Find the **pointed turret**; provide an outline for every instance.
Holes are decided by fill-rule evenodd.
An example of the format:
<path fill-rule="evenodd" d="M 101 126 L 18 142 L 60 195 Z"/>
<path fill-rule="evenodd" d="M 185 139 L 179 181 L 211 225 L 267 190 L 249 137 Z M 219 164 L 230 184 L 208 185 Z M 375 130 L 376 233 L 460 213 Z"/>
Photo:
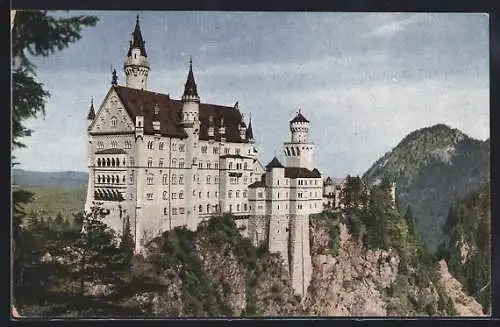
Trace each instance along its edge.
<path fill-rule="evenodd" d="M 143 39 L 139 22 L 139 16 L 137 16 L 135 28 L 132 34 L 132 38 L 129 42 L 129 48 L 124 66 L 124 70 L 126 75 L 126 86 L 131 88 L 140 89 L 147 89 L 147 80 L 150 67 L 147 57 L 147 54 L 145 48 L 145 42 Z"/>
<path fill-rule="evenodd" d="M 277 158 L 275 155 L 269 164 L 265 167 L 267 171 L 268 171 L 274 168 L 284 168 L 284 167 L 281 163 Z"/>
<path fill-rule="evenodd" d="M 91 104 L 87 118 L 89 121 L 93 121 L 95 118 L 95 112 L 93 104 L 93 98 L 91 98 Z"/>
<path fill-rule="evenodd" d="M 197 90 L 197 86 L 195 80 L 192 68 L 192 58 L 190 58 L 190 63 L 188 75 L 184 91 L 182 98 L 183 101 L 192 101 L 199 102 L 199 98 Z"/>
<path fill-rule="evenodd" d="M 251 115 L 250 116 L 249 123 L 247 128 L 246 131 L 246 139 L 251 142 L 255 141 L 254 140 L 253 132 L 252 128 Z"/>

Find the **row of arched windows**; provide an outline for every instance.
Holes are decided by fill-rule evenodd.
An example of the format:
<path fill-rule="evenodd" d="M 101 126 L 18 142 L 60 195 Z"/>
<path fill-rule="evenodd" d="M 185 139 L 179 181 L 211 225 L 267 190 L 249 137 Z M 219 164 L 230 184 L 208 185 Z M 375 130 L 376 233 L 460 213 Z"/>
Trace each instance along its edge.
<path fill-rule="evenodd" d="M 127 140 L 127 141 L 124 142 L 124 148 L 127 149 L 131 149 L 132 146 L 132 142 Z M 97 148 L 100 150 L 104 149 L 104 142 L 102 141 L 98 141 L 97 144 Z M 118 148 L 118 142 L 114 140 L 110 142 L 110 147 L 113 148 Z"/>
<path fill-rule="evenodd" d="M 98 175 L 97 178 L 97 184 L 125 184 L 126 180 L 126 178 L 127 177 L 123 176 L 121 180 L 120 178 L 118 175 Z"/>
<path fill-rule="evenodd" d="M 120 159 L 118 158 L 98 158 L 97 161 L 97 166 L 100 167 L 120 167 Z M 121 163 L 123 167 L 124 165 L 125 167 L 125 159 L 123 159 Z"/>

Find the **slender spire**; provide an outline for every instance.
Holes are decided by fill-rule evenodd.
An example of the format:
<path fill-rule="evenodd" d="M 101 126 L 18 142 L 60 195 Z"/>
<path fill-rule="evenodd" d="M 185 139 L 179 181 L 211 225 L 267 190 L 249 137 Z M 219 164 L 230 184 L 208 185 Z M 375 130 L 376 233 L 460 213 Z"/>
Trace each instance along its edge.
<path fill-rule="evenodd" d="M 183 100 L 190 99 L 194 99 L 199 101 L 199 97 L 197 91 L 197 87 L 194 76 L 192 68 L 192 59 L 190 56 L 190 62 L 189 71 L 186 83 L 185 82 L 185 87 L 183 96 Z"/>
<path fill-rule="evenodd" d="M 112 74 L 112 80 L 111 82 L 112 86 L 117 86 L 117 81 L 118 77 L 117 76 L 116 69 L 113 69 Z"/>
<path fill-rule="evenodd" d="M 130 41 L 130 45 L 128 53 L 129 58 L 131 56 L 132 48 L 139 48 L 141 51 L 141 55 L 147 58 L 147 54 L 145 48 L 145 42 L 143 39 L 140 27 L 139 20 L 139 15 L 137 15 L 135 28 L 132 34 L 132 40 Z"/>
<path fill-rule="evenodd" d="M 95 112 L 93 104 L 93 97 L 91 97 L 91 104 L 87 118 L 89 120 L 94 120 L 95 118 Z"/>
<path fill-rule="evenodd" d="M 254 139 L 252 127 L 251 118 L 251 112 L 250 114 L 249 122 L 246 132 L 246 139 L 248 140 L 252 140 Z"/>

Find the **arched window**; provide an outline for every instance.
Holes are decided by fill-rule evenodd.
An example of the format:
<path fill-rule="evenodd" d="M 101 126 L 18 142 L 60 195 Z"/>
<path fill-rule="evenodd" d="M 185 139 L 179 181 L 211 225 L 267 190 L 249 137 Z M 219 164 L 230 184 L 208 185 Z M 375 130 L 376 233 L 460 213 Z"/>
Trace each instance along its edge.
<path fill-rule="evenodd" d="M 159 145 L 159 150 L 163 150 L 164 148 L 164 142 L 160 142 Z"/>
<path fill-rule="evenodd" d="M 148 144 L 148 149 L 153 149 L 153 141 L 149 141 Z"/>
<path fill-rule="evenodd" d="M 209 176 L 207 176 L 206 181 L 207 184 L 210 184 L 211 182 L 211 177 Z"/>
<path fill-rule="evenodd" d="M 116 160 L 116 166 L 119 167 L 120 166 L 120 162 L 118 157 Z"/>
<path fill-rule="evenodd" d="M 110 176 L 108 175 L 106 177 L 108 185 L 110 182 Z"/>
<path fill-rule="evenodd" d="M 245 171 L 248 167 L 248 165 L 245 161 L 244 166 Z"/>
<path fill-rule="evenodd" d="M 115 159 L 113 158 L 112 157 L 111 162 L 112 167 L 116 166 L 115 165 Z"/>
<path fill-rule="evenodd" d="M 172 168 L 176 167 L 177 162 L 178 161 L 174 158 L 173 157 L 171 163 L 172 161 L 171 166 L 172 167 L 174 167 Z"/>
<path fill-rule="evenodd" d="M 127 177 L 123 176 L 122 181 L 123 184 L 125 184 L 126 178 Z"/>
<path fill-rule="evenodd" d="M 209 213 L 210 213 L 210 206 L 208 203 L 206 207 L 206 212 Z"/>
<path fill-rule="evenodd" d="M 109 167 L 110 167 L 111 163 L 110 164 L 110 159 L 108 158 L 106 158 L 106 166 Z"/>
<path fill-rule="evenodd" d="M 111 148 L 117 148 L 117 142 L 115 141 L 111 141 Z"/>
<path fill-rule="evenodd" d="M 111 178 L 111 183 L 114 183 L 115 181 L 115 176 L 112 175 Z"/>
<path fill-rule="evenodd" d="M 171 184 L 175 184 L 174 185 L 178 182 L 176 180 L 177 176 L 174 174 L 172 174 L 171 177 Z"/>
<path fill-rule="evenodd" d="M 232 162 L 229 162 L 229 169 L 232 169 Z"/>
<path fill-rule="evenodd" d="M 233 193 L 231 189 L 228 193 L 228 198 L 232 198 L 232 193 Z"/>
<path fill-rule="evenodd" d="M 118 175 L 116 175 L 115 178 L 116 183 L 119 184 L 120 182 L 120 180 Z"/>
<path fill-rule="evenodd" d="M 199 209 L 198 207 L 199 211 L 199 213 L 202 213 L 203 206 L 201 205 L 199 205 Z"/>
<path fill-rule="evenodd" d="M 98 158 L 97 163 L 98 167 L 102 166 L 101 165 L 101 160 L 102 159 Z"/>
<path fill-rule="evenodd" d="M 179 194 L 179 199 L 184 199 L 184 193 L 181 191 Z"/>
<path fill-rule="evenodd" d="M 97 177 L 97 183 L 99 184 L 101 181 L 101 177 L 99 174 Z"/>
<path fill-rule="evenodd" d="M 185 176 L 181 175 L 179 177 L 179 184 L 182 185 L 184 184 L 184 177 Z"/>
<path fill-rule="evenodd" d="M 168 200 L 168 193 L 169 192 L 165 191 L 163 193 L 163 198 L 164 200 Z"/>
<path fill-rule="evenodd" d="M 169 175 L 165 174 L 163 176 L 163 185 L 167 185 L 168 183 L 168 176 Z"/>
<path fill-rule="evenodd" d="M 240 210 L 240 204 L 237 204 L 237 212 L 241 211 Z M 278 206 L 278 208 L 279 208 L 279 207 Z"/>

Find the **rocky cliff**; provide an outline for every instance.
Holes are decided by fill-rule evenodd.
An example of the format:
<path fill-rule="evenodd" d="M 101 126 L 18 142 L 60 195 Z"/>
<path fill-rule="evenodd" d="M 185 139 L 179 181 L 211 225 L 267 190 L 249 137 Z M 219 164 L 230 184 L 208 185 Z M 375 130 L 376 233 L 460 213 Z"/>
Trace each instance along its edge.
<path fill-rule="evenodd" d="M 442 315 L 482 315 L 482 308 L 475 300 L 464 293 L 459 282 L 450 275 L 444 262 L 439 264 L 438 279 L 427 287 L 419 288 L 409 278 L 398 273 L 400 258 L 395 250 L 366 250 L 357 239 L 353 238 L 344 224 L 338 223 L 338 244 L 336 252 L 331 250 L 331 233 L 324 221 L 311 220 L 311 245 L 313 268 L 312 280 L 305 300 L 293 295 L 287 272 L 279 255 L 269 253 L 265 248 L 255 248 L 238 234 L 236 227 L 228 220 L 218 227 L 225 231 L 216 237 L 200 229 L 196 233 L 175 231 L 166 233 L 161 240 L 150 246 L 150 259 L 141 259 L 135 263 L 135 278 L 149 276 L 151 287 L 135 294 L 127 301 L 128 305 L 141 306 L 144 315 L 163 316 L 305 316 L 375 316 Z M 171 260 L 173 254 L 183 260 Z M 176 241 L 172 241 L 173 233 L 177 233 Z M 164 252 L 167 246 L 170 250 L 167 256 Z"/>

